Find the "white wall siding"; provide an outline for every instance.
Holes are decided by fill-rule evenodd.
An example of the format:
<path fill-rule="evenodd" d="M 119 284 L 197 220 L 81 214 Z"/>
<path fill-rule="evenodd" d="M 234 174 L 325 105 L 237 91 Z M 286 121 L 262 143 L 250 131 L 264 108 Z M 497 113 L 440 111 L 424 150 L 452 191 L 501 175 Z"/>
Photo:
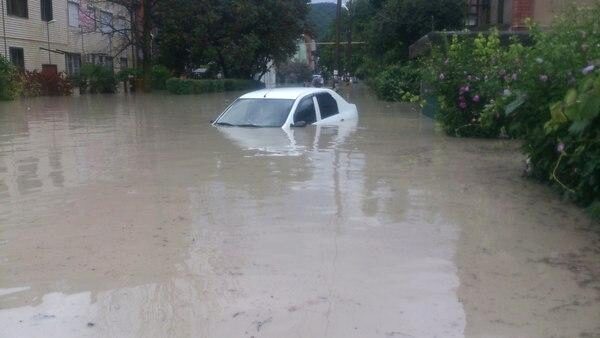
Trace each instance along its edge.
<path fill-rule="evenodd" d="M 116 37 L 111 40 L 108 35 L 97 32 L 84 32 L 79 28 L 69 26 L 68 19 L 68 0 L 52 0 L 53 14 L 53 22 L 47 23 L 41 19 L 41 5 L 40 0 L 28 0 L 28 18 L 23 18 L 7 15 L 6 0 L 1 0 L 4 7 L 4 15 L 0 15 L 0 54 L 5 55 L 4 34 L 2 29 L 3 19 L 6 32 L 6 52 L 11 47 L 23 48 L 24 52 L 25 66 L 27 70 L 41 69 L 42 65 L 49 64 L 47 47 L 50 40 L 50 50 L 82 54 L 82 61 L 85 54 L 107 54 L 114 57 L 114 64 L 118 67 L 120 57 L 127 57 L 131 65 L 131 48 L 126 49 L 121 55 L 114 55 L 122 44 L 122 40 Z M 58 71 L 65 71 L 65 59 L 64 54 L 50 52 L 50 63 L 57 65 Z M 101 4 L 101 9 L 113 13 L 114 18 L 125 13 L 122 7 L 108 4 Z M 86 1 L 81 0 L 81 7 L 87 6 Z"/>

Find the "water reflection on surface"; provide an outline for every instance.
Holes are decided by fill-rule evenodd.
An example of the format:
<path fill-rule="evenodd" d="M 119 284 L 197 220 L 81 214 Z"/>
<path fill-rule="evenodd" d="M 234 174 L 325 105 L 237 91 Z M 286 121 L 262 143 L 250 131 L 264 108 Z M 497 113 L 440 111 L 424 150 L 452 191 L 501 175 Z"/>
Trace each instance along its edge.
<path fill-rule="evenodd" d="M 383 103 L 361 90 L 347 93 L 360 109 L 360 120 L 335 127 L 311 126 L 292 130 L 212 127 L 209 123 L 237 94 L 174 97 L 162 94 L 131 96 L 93 96 L 25 100 L 0 105 L 0 324 L 6 337 L 158 336 L 229 337 L 381 337 L 544 336 L 552 330 L 571 334 L 594 330 L 597 302 L 575 309 L 581 325 L 572 327 L 559 320 L 563 314 L 547 312 L 556 304 L 541 300 L 550 287 L 567 290 L 553 298 L 558 302 L 593 298 L 595 290 L 576 286 L 578 276 L 560 267 L 534 262 L 550 254 L 551 250 L 515 240 L 523 236 L 552 246 L 562 235 L 569 251 L 590 245 L 586 236 L 563 226 L 556 236 L 545 233 L 541 223 L 570 224 L 583 218 L 576 210 L 560 216 L 543 214 L 560 203 L 534 184 L 531 192 L 522 192 L 523 181 L 513 179 L 520 168 L 511 143 L 452 140 L 435 133 L 433 123 L 409 106 Z M 526 323 L 515 323 L 510 305 L 521 305 Z M 523 306 L 515 296 L 528 297 L 531 301 Z M 538 283 L 539 293 L 524 282 Z"/>

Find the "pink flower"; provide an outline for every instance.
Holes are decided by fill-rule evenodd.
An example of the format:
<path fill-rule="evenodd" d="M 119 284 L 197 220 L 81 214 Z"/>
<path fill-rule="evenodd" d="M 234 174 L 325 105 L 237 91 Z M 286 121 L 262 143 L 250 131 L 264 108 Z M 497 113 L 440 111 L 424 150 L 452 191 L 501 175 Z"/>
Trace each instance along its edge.
<path fill-rule="evenodd" d="M 558 151 L 556 152 L 563 153 L 565 148 L 565 147 L 564 143 L 560 142 L 557 146 L 556 150 Z"/>
<path fill-rule="evenodd" d="M 544 74 L 543 74 L 539 76 L 540 81 L 544 82 L 548 81 L 548 76 Z"/>
<path fill-rule="evenodd" d="M 478 102 L 480 101 L 480 97 L 479 95 L 475 95 L 472 99 L 473 102 Z"/>
<path fill-rule="evenodd" d="M 582 72 L 585 76 L 586 75 L 592 72 L 595 68 L 595 66 L 594 65 L 590 65 L 588 66 L 583 69 L 582 68 Z"/>
<path fill-rule="evenodd" d="M 465 108 L 466 110 L 467 106 L 466 102 L 462 101 L 459 103 L 459 107 L 464 110 Z"/>

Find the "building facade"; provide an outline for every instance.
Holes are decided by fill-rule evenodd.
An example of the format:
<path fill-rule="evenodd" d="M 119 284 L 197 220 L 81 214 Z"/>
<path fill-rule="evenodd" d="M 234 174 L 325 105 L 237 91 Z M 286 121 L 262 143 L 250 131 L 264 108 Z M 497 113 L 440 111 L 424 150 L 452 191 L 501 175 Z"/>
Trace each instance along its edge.
<path fill-rule="evenodd" d="M 473 29 L 487 29 L 494 26 L 504 30 L 517 30 L 525 28 L 525 21 L 529 18 L 534 22 L 542 26 L 546 26 L 550 25 L 554 17 L 562 11 L 568 6 L 572 4 L 583 5 L 590 4 L 595 0 L 466 0 L 466 27 Z"/>
<path fill-rule="evenodd" d="M 499 29 L 501 41 L 508 41 L 511 36 L 517 36 L 524 41 L 528 40 L 527 25 L 527 19 L 543 27 L 549 26 L 555 17 L 571 5 L 583 6 L 592 4 L 595 0 L 465 0 L 465 26 L 468 30 L 454 32 L 442 31 L 433 31 L 427 34 L 409 46 L 409 58 L 415 58 L 430 52 L 432 45 L 440 43 L 450 35 L 456 34 L 474 37 L 482 31 L 489 31 L 490 28 L 495 27 Z"/>
<path fill-rule="evenodd" d="M 19 68 L 25 70 L 48 70 L 62 72 L 72 75 L 78 74 L 82 63 L 102 64 L 116 71 L 131 66 L 133 53 L 129 43 L 129 15 L 125 9 L 108 1 L 88 0 L 0 0 L 0 54 L 4 56 Z"/>
<path fill-rule="evenodd" d="M 316 62 L 315 58 L 317 47 L 316 42 L 312 36 L 308 33 L 304 33 L 301 38 L 297 43 L 297 50 L 295 54 L 292 58 L 292 61 L 306 63 L 313 72 L 316 68 Z"/>

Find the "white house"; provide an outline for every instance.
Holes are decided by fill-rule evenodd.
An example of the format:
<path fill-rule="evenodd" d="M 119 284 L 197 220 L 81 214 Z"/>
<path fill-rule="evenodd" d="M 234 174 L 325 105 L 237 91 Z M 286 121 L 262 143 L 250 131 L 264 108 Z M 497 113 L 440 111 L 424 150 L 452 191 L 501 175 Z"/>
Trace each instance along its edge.
<path fill-rule="evenodd" d="M 21 69 L 30 70 L 54 69 L 71 75 L 79 72 L 82 62 L 87 62 L 105 65 L 115 70 L 130 67 L 133 54 L 132 47 L 127 48 L 129 15 L 126 9 L 109 1 L 91 0 L 0 0 L 0 53 Z"/>

